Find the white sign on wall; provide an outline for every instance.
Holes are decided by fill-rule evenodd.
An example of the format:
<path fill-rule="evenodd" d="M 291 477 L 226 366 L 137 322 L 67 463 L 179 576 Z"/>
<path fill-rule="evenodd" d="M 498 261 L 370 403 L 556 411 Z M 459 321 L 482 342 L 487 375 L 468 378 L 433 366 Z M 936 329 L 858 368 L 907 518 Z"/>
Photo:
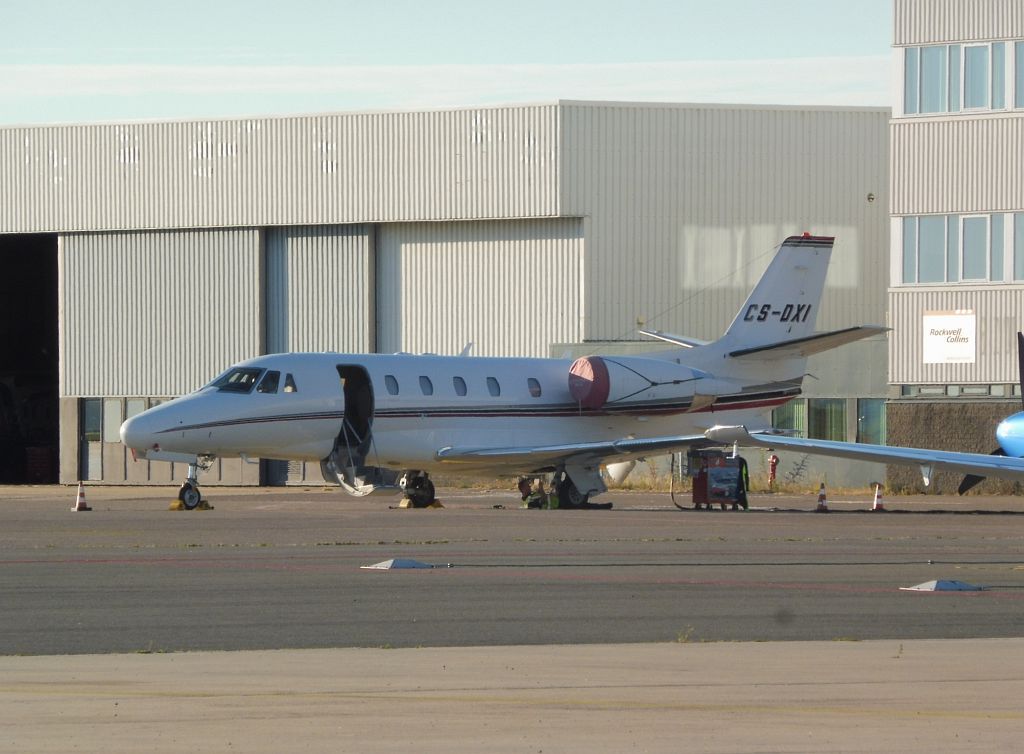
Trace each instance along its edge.
<path fill-rule="evenodd" d="M 948 311 L 925 311 L 923 317 L 923 364 L 933 364 L 975 363 L 976 351 L 976 321 L 974 309 L 959 309 Z"/>

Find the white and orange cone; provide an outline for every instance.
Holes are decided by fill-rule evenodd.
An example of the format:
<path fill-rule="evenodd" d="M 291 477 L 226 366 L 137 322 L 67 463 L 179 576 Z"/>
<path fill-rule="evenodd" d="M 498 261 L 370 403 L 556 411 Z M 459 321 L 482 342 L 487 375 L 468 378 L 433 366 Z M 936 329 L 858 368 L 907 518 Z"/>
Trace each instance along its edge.
<path fill-rule="evenodd" d="M 827 499 L 825 487 L 824 483 L 822 482 L 819 489 L 817 500 L 816 512 L 828 512 Z"/>
<path fill-rule="evenodd" d="M 871 511 L 885 511 L 882 494 L 880 491 L 880 484 L 876 483 L 873 501 Z"/>
<path fill-rule="evenodd" d="M 77 496 L 75 506 L 70 510 L 75 511 L 91 511 L 92 509 L 88 505 L 86 501 L 84 486 L 82 482 L 80 481 L 78 488 Z"/>

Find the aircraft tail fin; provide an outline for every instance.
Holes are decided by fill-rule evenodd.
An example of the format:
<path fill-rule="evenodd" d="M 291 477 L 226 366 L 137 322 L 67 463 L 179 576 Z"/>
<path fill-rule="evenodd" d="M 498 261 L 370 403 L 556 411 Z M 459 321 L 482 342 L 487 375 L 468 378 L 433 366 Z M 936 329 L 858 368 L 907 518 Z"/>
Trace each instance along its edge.
<path fill-rule="evenodd" d="M 791 236 L 781 243 L 774 257 L 724 335 L 716 342 L 728 353 L 749 351 L 760 347 L 807 338 L 813 335 L 815 323 L 823 291 L 834 238 L 806 235 Z"/>

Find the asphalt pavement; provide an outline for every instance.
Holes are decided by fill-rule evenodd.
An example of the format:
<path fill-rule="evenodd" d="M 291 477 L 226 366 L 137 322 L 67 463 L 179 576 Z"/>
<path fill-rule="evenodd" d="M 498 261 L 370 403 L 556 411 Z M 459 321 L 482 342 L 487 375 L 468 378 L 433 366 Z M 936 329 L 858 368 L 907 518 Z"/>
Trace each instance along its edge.
<path fill-rule="evenodd" d="M 415 744 L 422 750 L 598 751 L 859 751 L 1012 750 L 1024 721 L 1013 701 L 1023 692 L 1024 505 L 1018 498 L 887 498 L 885 512 L 871 512 L 870 494 L 831 498 L 829 514 L 815 513 L 816 496 L 754 496 L 751 511 L 679 511 L 664 494 L 616 493 L 613 511 L 523 510 L 509 491 L 443 490 L 441 509 L 399 509 L 395 499 L 353 499 L 326 488 L 207 489 L 212 511 L 170 511 L 173 489 L 87 487 L 90 512 L 73 512 L 73 487 L 0 488 L 0 678 L 0 709 L 19 711 L 0 726 L 0 751 L 64 751 L 72 726 L 77 750 L 155 750 L 281 750 L 282 734 L 314 750 L 391 751 Z M 919 593 L 899 589 L 934 579 L 954 579 L 986 588 L 975 592 Z M 362 568 L 394 558 L 417 561 L 431 568 L 374 571 Z"/>

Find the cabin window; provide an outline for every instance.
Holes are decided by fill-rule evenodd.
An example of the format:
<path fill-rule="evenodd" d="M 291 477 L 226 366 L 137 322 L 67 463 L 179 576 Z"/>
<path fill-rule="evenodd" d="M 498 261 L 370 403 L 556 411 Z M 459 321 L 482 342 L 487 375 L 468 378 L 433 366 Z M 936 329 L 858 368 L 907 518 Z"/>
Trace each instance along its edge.
<path fill-rule="evenodd" d="M 465 380 L 460 376 L 453 376 L 453 385 L 455 392 L 458 396 L 467 396 L 467 386 Z"/>
<path fill-rule="evenodd" d="M 292 393 L 297 392 L 297 386 L 293 377 L 291 373 L 287 373 L 285 380 L 284 391 L 286 393 Z"/>
<path fill-rule="evenodd" d="M 487 382 L 488 390 L 491 396 L 497 397 L 501 395 L 500 385 L 498 381 L 495 377 L 487 377 Z"/>
<path fill-rule="evenodd" d="M 277 394 L 280 380 L 280 371 L 271 371 L 267 372 L 263 378 L 259 383 L 257 387 L 257 392 L 268 394 Z"/>
<path fill-rule="evenodd" d="M 433 394 L 433 386 L 431 381 L 429 377 L 420 375 L 419 382 L 421 390 L 424 396 L 429 396 Z"/>
<path fill-rule="evenodd" d="M 531 377 L 527 380 L 530 395 L 535 398 L 541 397 L 542 393 L 541 385 L 537 379 Z"/>
<path fill-rule="evenodd" d="M 388 374 L 390 375 L 385 375 L 385 385 L 387 392 L 391 395 L 399 395 L 399 385 L 395 376 Z"/>
<path fill-rule="evenodd" d="M 212 383 L 219 391 L 227 392 L 250 393 L 264 370 L 259 368 L 239 367 L 230 370 Z"/>

